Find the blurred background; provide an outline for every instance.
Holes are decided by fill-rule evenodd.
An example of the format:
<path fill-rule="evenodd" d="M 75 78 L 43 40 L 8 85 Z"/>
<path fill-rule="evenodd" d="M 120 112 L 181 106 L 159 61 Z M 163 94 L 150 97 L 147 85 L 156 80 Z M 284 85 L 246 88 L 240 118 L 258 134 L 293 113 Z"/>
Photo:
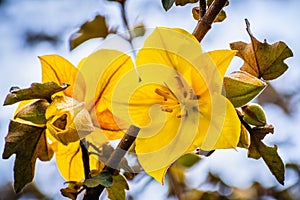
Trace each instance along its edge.
<path fill-rule="evenodd" d="M 239 148 L 235 150 L 220 150 L 205 158 L 186 171 L 186 184 L 191 188 L 195 188 L 213 194 L 212 199 L 300 199 L 300 193 L 300 166 L 300 122 L 299 102 L 300 96 L 300 73 L 299 66 L 300 42 L 299 38 L 300 26 L 298 26 L 300 1 L 294 0 L 231 0 L 229 5 L 225 9 L 227 17 L 223 23 L 215 23 L 202 42 L 203 51 L 208 51 L 216 49 L 229 49 L 229 42 L 242 41 L 249 43 L 250 39 L 245 29 L 245 17 L 250 21 L 252 32 L 257 39 L 261 41 L 265 39 L 271 44 L 280 40 L 286 43 L 293 51 L 295 57 L 285 60 L 289 67 L 285 74 L 276 80 L 271 82 L 273 90 L 268 90 L 258 100 L 263 106 L 267 114 L 268 122 L 275 127 L 275 135 L 268 135 L 264 140 L 269 146 L 278 145 L 278 151 L 285 163 L 289 163 L 286 173 L 285 186 L 279 185 L 262 160 L 255 160 L 247 158 L 247 150 Z M 70 35 L 76 31 L 82 23 L 93 19 L 97 13 L 106 16 L 109 27 L 124 29 L 121 19 L 120 9 L 118 3 L 101 0 L 45 0 L 41 1 L 33 0 L 0 0 L 0 102 L 3 102 L 11 86 L 27 87 L 33 82 L 41 82 L 41 68 L 37 56 L 48 54 L 60 54 L 69 60 L 75 65 L 84 57 L 88 55 L 101 43 L 103 39 L 93 39 L 71 51 L 68 43 Z M 61 195 L 59 190 L 64 187 L 64 181 L 57 170 L 54 159 L 49 162 L 37 162 L 34 183 L 30 185 L 18 196 L 14 195 L 12 187 L 14 156 L 7 160 L 0 159 L 0 199 L 65 199 Z M 164 11 L 160 0 L 145 0 L 141 1 L 127 0 L 127 14 L 130 26 L 141 23 L 150 28 L 157 26 L 180 27 L 192 32 L 197 22 L 193 19 L 191 10 L 196 4 L 182 7 L 172 7 L 168 12 Z M 128 199 L 175 199 L 167 184 L 163 186 L 140 174 L 130 184 Z M 17 105 L 0 107 L 0 151 L 2 155 L 9 121 Z M 242 62 L 239 58 L 235 58 L 228 72 L 239 69 Z"/>

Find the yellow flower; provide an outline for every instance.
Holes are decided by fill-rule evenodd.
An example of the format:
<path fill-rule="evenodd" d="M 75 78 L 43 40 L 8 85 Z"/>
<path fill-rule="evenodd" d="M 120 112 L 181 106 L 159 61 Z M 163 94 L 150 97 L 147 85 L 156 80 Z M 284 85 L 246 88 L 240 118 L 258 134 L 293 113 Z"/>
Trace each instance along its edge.
<path fill-rule="evenodd" d="M 190 34 L 180 29 L 156 28 L 146 40 L 144 46 L 139 50 L 136 60 L 136 67 L 142 81 L 138 81 L 137 74 L 133 67 L 122 74 L 117 81 L 113 83 L 114 92 L 103 96 L 113 114 L 126 122 L 141 128 L 137 138 L 135 150 L 139 161 L 145 171 L 159 182 L 163 183 L 164 174 L 171 164 L 182 155 L 198 148 L 207 151 L 218 149 L 237 147 L 240 133 L 240 122 L 233 106 L 225 97 L 221 95 L 224 75 L 231 60 L 235 54 L 235 51 L 221 50 L 203 53 L 197 40 Z M 98 54 L 103 54 L 105 50 L 99 50 Z"/>
<path fill-rule="evenodd" d="M 46 135 L 52 142 L 51 146 L 54 150 L 56 154 L 56 161 L 59 171 L 66 180 L 81 181 L 84 177 L 84 170 L 82 160 L 82 154 L 79 140 L 85 136 L 88 141 L 93 143 L 96 147 L 109 140 L 120 139 L 125 134 L 115 121 L 115 119 L 112 114 L 102 102 L 102 96 L 110 91 L 101 83 L 103 82 L 98 82 L 99 77 L 92 76 L 86 77 L 82 75 L 84 70 L 81 72 L 75 67 L 68 61 L 62 57 L 57 55 L 39 56 L 42 66 L 42 82 L 52 81 L 62 85 L 64 82 L 70 85 L 67 89 L 54 95 L 51 104 L 46 110 L 47 126 Z M 99 166 L 98 160 L 94 157 L 90 157 L 90 164 L 91 170 L 98 170 L 104 166 Z M 110 79 L 110 77 L 104 76 L 103 79 Z M 80 64 L 85 63 L 83 58 Z M 96 73 L 90 72 L 94 75 Z M 106 68 L 100 69 L 105 70 Z"/>
<path fill-rule="evenodd" d="M 85 59 L 82 60 L 77 68 L 64 58 L 58 55 L 47 55 L 39 57 L 42 65 L 42 82 L 46 82 L 51 81 L 58 83 L 60 85 L 66 83 L 70 85 L 67 89 L 55 95 L 65 96 L 69 97 L 80 103 L 85 102 L 85 108 L 91 115 L 93 124 L 97 127 L 102 129 L 108 139 L 120 139 L 123 135 L 123 130 L 119 128 L 119 127 L 112 116 L 112 113 L 108 110 L 106 106 L 102 106 L 102 96 L 110 91 L 104 91 L 103 85 L 98 80 L 100 75 L 97 77 L 93 76 L 97 70 L 89 69 L 91 71 L 89 75 L 92 76 L 83 76 L 83 70 L 79 71 L 80 66 L 85 63 Z M 106 79 L 110 77 L 102 77 Z M 97 92 L 95 92 L 95 88 L 97 88 Z M 103 68 L 100 70 L 106 70 Z"/>
<path fill-rule="evenodd" d="M 95 130 L 88 111 L 84 107 L 84 102 L 79 103 L 75 100 L 69 97 L 65 96 L 55 96 L 52 101 L 52 102 L 47 109 L 45 114 L 47 121 L 46 127 L 47 126 L 46 132 L 47 131 L 56 139 L 63 144 L 66 145 L 71 142 L 75 142 L 81 139 L 89 134 Z"/>
<path fill-rule="evenodd" d="M 224 75 L 230 62 L 236 51 L 224 50 L 214 51 L 207 53 L 203 53 L 198 42 L 192 35 L 181 29 L 156 28 L 151 35 L 147 38 L 143 47 L 138 54 L 134 64 L 129 56 L 116 50 L 101 49 L 96 51 L 81 62 L 78 68 L 73 67 L 70 63 L 61 57 L 57 56 L 42 57 L 43 75 L 43 81 L 56 81 L 60 84 L 68 83 L 72 86 L 64 91 L 64 95 L 74 98 L 79 102 L 86 102 L 86 107 L 92 118 L 93 123 L 105 130 L 115 130 L 105 132 L 108 139 L 114 139 L 122 136 L 122 130 L 126 130 L 130 124 L 142 128 L 137 138 L 135 150 L 139 161 L 145 171 L 159 182 L 163 183 L 164 174 L 171 164 L 181 156 L 198 148 L 207 151 L 226 148 L 236 148 L 240 133 L 240 122 L 233 106 L 225 97 L 221 95 Z M 73 152 L 78 148 L 74 143 L 70 143 L 75 149 L 71 147 Z M 112 44 L 116 44 L 113 40 Z"/>

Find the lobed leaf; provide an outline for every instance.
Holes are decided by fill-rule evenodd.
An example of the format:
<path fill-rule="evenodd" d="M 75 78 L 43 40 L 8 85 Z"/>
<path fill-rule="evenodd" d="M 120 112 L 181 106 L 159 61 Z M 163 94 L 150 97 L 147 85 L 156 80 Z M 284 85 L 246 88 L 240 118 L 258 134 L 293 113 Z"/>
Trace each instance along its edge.
<path fill-rule="evenodd" d="M 248 44 L 243 42 L 235 42 L 230 44 L 231 49 L 238 50 L 237 56 L 243 59 L 244 63 L 240 69 L 249 73 L 258 78 L 262 78 L 265 80 L 271 80 L 276 78 L 283 74 L 289 67 L 283 62 L 285 59 L 294 56 L 291 50 L 285 43 L 280 41 L 275 43 L 271 45 L 266 42 L 266 40 L 262 43 L 255 38 L 250 31 L 250 25 L 247 19 L 246 21 L 247 27 L 247 31 L 252 42 Z"/>
<path fill-rule="evenodd" d="M 57 84 L 53 82 L 47 82 L 45 83 L 32 83 L 30 88 L 22 89 L 21 89 L 17 87 L 13 87 L 10 89 L 10 93 L 6 96 L 6 98 L 4 102 L 4 105 L 10 105 L 24 100 L 37 99 L 42 99 L 51 100 L 51 96 L 56 93 L 64 90 L 70 85 L 66 84 L 62 84 L 62 87 Z"/>
<path fill-rule="evenodd" d="M 105 20 L 105 17 L 98 15 L 91 21 L 88 21 L 86 22 L 82 25 L 81 26 L 79 30 L 71 35 L 69 41 L 70 46 L 70 50 L 72 50 L 74 49 L 81 44 L 86 41 L 93 38 L 105 38 L 109 33 L 108 27 Z"/>
<path fill-rule="evenodd" d="M 53 157 L 53 152 L 48 146 L 45 134 L 45 127 L 31 126 L 32 125 L 23 124 L 13 120 L 11 120 L 9 126 L 8 134 L 5 139 L 5 147 L 2 156 L 3 159 L 8 159 L 12 154 L 16 154 L 16 157 L 14 165 L 14 188 L 17 194 L 22 190 L 24 186 L 32 181 L 34 176 L 35 164 L 37 158 L 43 158 L 40 160 L 49 160 Z"/>
<path fill-rule="evenodd" d="M 277 151 L 277 147 L 275 144 L 274 147 L 270 147 L 266 145 L 257 137 L 253 134 L 249 137 L 251 138 L 251 142 L 250 146 L 248 150 L 248 157 L 256 159 L 258 159 L 262 157 L 264 161 L 267 165 L 271 172 L 275 177 L 280 184 L 284 185 L 284 177 L 285 169 L 284 164 L 282 160 Z"/>

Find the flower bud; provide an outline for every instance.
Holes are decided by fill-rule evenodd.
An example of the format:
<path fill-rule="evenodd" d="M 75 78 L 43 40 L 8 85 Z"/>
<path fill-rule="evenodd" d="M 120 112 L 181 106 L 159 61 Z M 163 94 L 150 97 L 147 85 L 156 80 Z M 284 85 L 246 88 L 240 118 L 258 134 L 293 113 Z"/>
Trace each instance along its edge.
<path fill-rule="evenodd" d="M 65 96 L 55 96 L 52 102 L 46 111 L 47 127 L 47 131 L 56 139 L 60 142 L 66 145 L 71 142 L 77 141 L 84 137 L 88 134 L 95 130 L 88 111 L 84 107 L 84 103 L 79 103 L 75 100 L 69 97 Z"/>
<path fill-rule="evenodd" d="M 240 107 L 244 105 L 250 101 L 255 97 L 266 87 L 266 83 L 246 72 L 242 71 L 237 71 L 232 73 L 228 76 L 224 78 L 224 88 L 226 93 L 225 95 L 231 102 L 235 107 Z"/>
<path fill-rule="evenodd" d="M 266 125 L 266 117 L 263 109 L 260 105 L 253 103 L 248 105 L 247 105 L 243 107 L 242 108 L 244 115 L 243 117 L 244 121 L 252 125 L 258 126 L 262 126 Z"/>

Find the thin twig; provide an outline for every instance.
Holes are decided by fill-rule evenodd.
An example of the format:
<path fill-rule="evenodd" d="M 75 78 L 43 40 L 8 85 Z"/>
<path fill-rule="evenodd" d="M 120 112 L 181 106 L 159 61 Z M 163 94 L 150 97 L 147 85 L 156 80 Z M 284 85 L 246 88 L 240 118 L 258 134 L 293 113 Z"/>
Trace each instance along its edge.
<path fill-rule="evenodd" d="M 103 170 L 103 171 L 107 171 L 111 173 L 112 175 L 118 172 L 118 167 L 120 163 L 121 160 L 134 142 L 138 133 L 139 133 L 140 129 L 138 127 L 131 125 L 113 153 L 110 156 Z M 91 188 L 87 188 L 86 193 L 84 197 L 84 200 L 94 200 L 99 199 L 99 198 L 105 187 L 101 185 L 96 186 L 98 187 Z"/>
<path fill-rule="evenodd" d="M 207 7 L 206 0 L 200 0 L 199 3 L 199 13 L 201 18 L 205 15 L 206 11 L 206 5 Z"/>
<path fill-rule="evenodd" d="M 136 53 L 133 43 L 134 35 L 132 31 L 129 26 L 128 20 L 126 14 L 125 5 L 126 1 L 122 1 L 120 2 L 121 8 L 121 13 L 123 21 L 124 24 L 128 32 L 129 36 L 130 37 L 126 40 L 130 43 L 131 50 L 132 48 L 132 54 L 135 61 L 136 57 Z M 141 77 L 136 67 L 136 65 L 134 65 L 135 70 L 138 77 L 138 81 L 141 82 Z"/>
<path fill-rule="evenodd" d="M 126 14 L 125 7 L 125 1 L 120 3 L 121 7 L 121 13 L 124 24 L 128 32 L 129 36 L 128 42 L 129 41 L 131 43 L 134 37 L 131 31 L 130 30 L 129 24 L 128 21 Z"/>
<path fill-rule="evenodd" d="M 80 145 L 82 152 L 82 159 L 84 167 L 84 169 L 85 179 L 91 178 L 90 177 L 90 172 L 89 157 L 89 153 L 87 148 L 86 147 L 86 143 L 85 139 L 84 139 L 80 141 Z M 102 185 L 98 185 L 101 187 L 103 187 L 102 189 L 100 188 L 94 189 L 96 188 L 86 188 L 86 191 L 83 200 L 86 200 L 99 199 L 99 197 L 101 194 L 104 188 Z"/>
<path fill-rule="evenodd" d="M 205 14 L 198 22 L 193 32 L 193 34 L 197 39 L 200 43 L 206 34 L 211 28 L 211 26 L 217 16 L 222 9 L 225 5 L 227 1 L 228 0 L 214 0 L 212 4 L 209 7 Z"/>

